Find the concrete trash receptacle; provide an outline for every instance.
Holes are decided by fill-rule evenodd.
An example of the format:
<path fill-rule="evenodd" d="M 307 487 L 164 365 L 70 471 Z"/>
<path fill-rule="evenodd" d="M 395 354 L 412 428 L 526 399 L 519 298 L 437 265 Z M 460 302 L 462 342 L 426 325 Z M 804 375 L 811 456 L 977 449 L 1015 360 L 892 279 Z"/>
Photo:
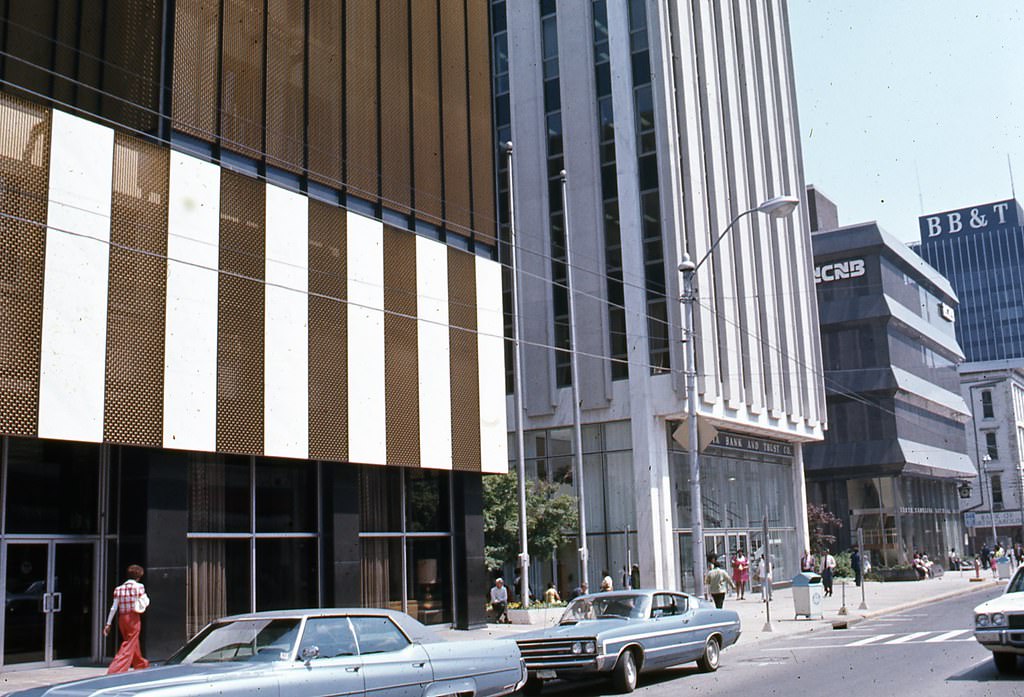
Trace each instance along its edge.
<path fill-rule="evenodd" d="M 823 617 L 822 601 L 823 597 L 823 587 L 820 574 L 809 572 L 801 572 L 792 578 L 792 588 L 795 611 L 795 617 L 819 618 Z"/>
<path fill-rule="evenodd" d="M 997 558 L 996 562 L 997 578 L 1001 580 L 1009 580 L 1012 574 L 1010 559 L 1006 556 Z"/>

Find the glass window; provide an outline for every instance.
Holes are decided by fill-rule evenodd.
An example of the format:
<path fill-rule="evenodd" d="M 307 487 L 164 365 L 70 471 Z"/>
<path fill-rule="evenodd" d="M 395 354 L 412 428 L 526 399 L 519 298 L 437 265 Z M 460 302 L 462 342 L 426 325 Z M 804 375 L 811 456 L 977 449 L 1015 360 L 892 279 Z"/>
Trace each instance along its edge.
<path fill-rule="evenodd" d="M 347 617 L 323 617 L 321 618 L 311 618 L 307 620 L 299 646 L 297 660 L 302 660 L 302 654 L 304 650 L 314 647 L 318 649 L 317 658 L 321 659 L 355 655 L 357 651 L 357 643 L 350 624 Z"/>
<path fill-rule="evenodd" d="M 409 596 L 407 613 L 422 623 L 428 625 L 452 623 L 451 573 L 450 538 L 436 538 L 434 539 L 415 539 L 408 542 L 408 580 Z"/>
<path fill-rule="evenodd" d="M 998 460 L 998 448 L 996 438 L 997 433 L 993 431 L 985 432 L 985 442 L 987 455 L 992 460 Z"/>
<path fill-rule="evenodd" d="M 317 563 L 317 538 L 283 538 L 261 539 L 256 540 L 256 611 L 318 607 Z"/>
<path fill-rule="evenodd" d="M 361 503 L 360 508 L 361 532 L 401 532 L 402 526 L 401 514 L 402 486 L 402 472 L 399 468 L 383 467 L 363 467 L 361 477 Z"/>
<path fill-rule="evenodd" d="M 410 469 L 406 471 L 406 502 L 407 532 L 449 532 L 449 494 L 448 490 L 449 476 L 447 472 Z"/>
<path fill-rule="evenodd" d="M 992 396 L 992 392 L 989 390 L 985 390 L 981 392 L 981 398 L 983 418 L 994 418 L 994 412 Z"/>
<path fill-rule="evenodd" d="M 242 456 L 189 453 L 189 530 L 193 532 L 250 532 L 251 495 L 251 458 Z"/>
<path fill-rule="evenodd" d="M 991 476 L 991 487 L 993 506 L 995 510 L 1002 510 L 1004 506 L 1003 489 L 1001 483 L 1001 475 L 995 474 Z"/>
<path fill-rule="evenodd" d="M 256 499 L 256 532 L 311 532 L 316 530 L 316 465 L 312 462 L 257 459 L 255 473 Z"/>
<path fill-rule="evenodd" d="M 363 655 L 401 650 L 409 645 L 409 640 L 395 625 L 388 617 L 352 617 L 351 621 L 357 638 L 359 653 Z"/>
<path fill-rule="evenodd" d="M 8 442 L 7 483 L 7 514 L 6 529 L 8 533 L 66 534 L 94 534 L 98 532 L 99 446 L 71 442 L 33 439 L 10 438 Z"/>
<path fill-rule="evenodd" d="M 222 617 L 251 611 L 250 543 L 248 539 L 219 540 L 215 539 L 191 539 L 189 543 L 189 567 L 187 585 L 186 631 L 190 637 L 210 622 Z"/>
<path fill-rule="evenodd" d="M 677 599 L 683 597 L 665 593 L 666 594 L 656 594 L 653 599 L 652 612 L 651 614 L 652 618 L 682 614 L 685 610 L 685 602 L 681 607 Z"/>
<path fill-rule="evenodd" d="M 399 611 L 403 611 L 403 581 L 402 538 L 384 539 L 363 538 L 361 542 L 361 575 L 362 579 L 361 592 L 361 602 L 364 607 L 384 608 Z"/>

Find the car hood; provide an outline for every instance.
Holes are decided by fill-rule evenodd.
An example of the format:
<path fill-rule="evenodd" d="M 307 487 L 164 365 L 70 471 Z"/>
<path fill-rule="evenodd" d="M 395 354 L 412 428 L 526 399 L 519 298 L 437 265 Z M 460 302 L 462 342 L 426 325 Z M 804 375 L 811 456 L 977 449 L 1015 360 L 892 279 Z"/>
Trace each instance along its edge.
<path fill-rule="evenodd" d="M 1008 611 L 1024 611 L 1024 592 L 1016 592 L 1014 593 L 1006 593 L 979 605 L 974 609 L 975 613 L 1007 612 Z"/>
<path fill-rule="evenodd" d="M 515 636 L 517 640 L 556 639 L 565 639 L 595 637 L 603 633 L 620 629 L 629 626 L 635 626 L 640 620 L 602 619 L 604 620 L 585 620 L 572 624 L 557 625 L 544 629 Z"/>
<path fill-rule="evenodd" d="M 238 663 L 223 663 L 225 664 L 181 665 L 163 666 L 114 675 L 109 675 L 81 680 L 48 687 L 43 687 L 12 693 L 8 697 L 80 697 L 99 694 L 125 696 L 151 689 L 167 688 L 209 681 L 225 675 L 238 673 L 270 672 L 274 670 L 268 665 L 257 667 L 250 664 Z"/>

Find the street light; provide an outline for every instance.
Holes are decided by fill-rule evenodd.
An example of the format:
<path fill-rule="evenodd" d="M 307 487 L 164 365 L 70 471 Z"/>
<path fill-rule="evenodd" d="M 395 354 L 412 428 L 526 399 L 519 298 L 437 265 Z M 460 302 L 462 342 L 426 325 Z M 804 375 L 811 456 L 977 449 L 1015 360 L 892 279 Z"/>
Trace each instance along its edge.
<path fill-rule="evenodd" d="M 695 273 L 711 255 L 725 236 L 742 217 L 754 213 L 763 213 L 775 219 L 785 218 L 792 214 L 800 202 L 796 197 L 784 195 L 774 197 L 736 216 L 726 227 L 699 261 L 694 264 L 688 253 L 684 253 L 678 269 L 682 276 L 683 291 L 679 299 L 685 308 L 683 340 L 686 350 L 686 363 L 685 368 L 689 439 L 688 449 L 691 490 L 691 528 L 693 556 L 692 560 L 696 595 L 701 596 L 704 592 L 704 570 L 706 565 L 704 539 L 704 527 L 702 505 L 697 417 L 696 376 L 696 348 L 693 338 L 694 308 L 697 298 L 697 291 L 694 285 Z M 765 543 L 765 558 L 768 559 L 768 542 L 766 538 Z"/>

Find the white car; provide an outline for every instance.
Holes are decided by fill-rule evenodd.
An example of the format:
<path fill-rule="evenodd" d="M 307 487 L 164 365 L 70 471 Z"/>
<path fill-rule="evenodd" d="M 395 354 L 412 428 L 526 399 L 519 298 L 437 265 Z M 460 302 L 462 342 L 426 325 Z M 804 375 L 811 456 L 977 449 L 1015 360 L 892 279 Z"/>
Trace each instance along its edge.
<path fill-rule="evenodd" d="M 1024 655 L 1024 566 L 1021 566 L 1013 576 L 1003 594 L 974 608 L 975 618 L 974 636 L 981 645 L 993 652 L 993 660 L 1000 673 L 1012 673 L 1015 669 L 1019 655 Z"/>

